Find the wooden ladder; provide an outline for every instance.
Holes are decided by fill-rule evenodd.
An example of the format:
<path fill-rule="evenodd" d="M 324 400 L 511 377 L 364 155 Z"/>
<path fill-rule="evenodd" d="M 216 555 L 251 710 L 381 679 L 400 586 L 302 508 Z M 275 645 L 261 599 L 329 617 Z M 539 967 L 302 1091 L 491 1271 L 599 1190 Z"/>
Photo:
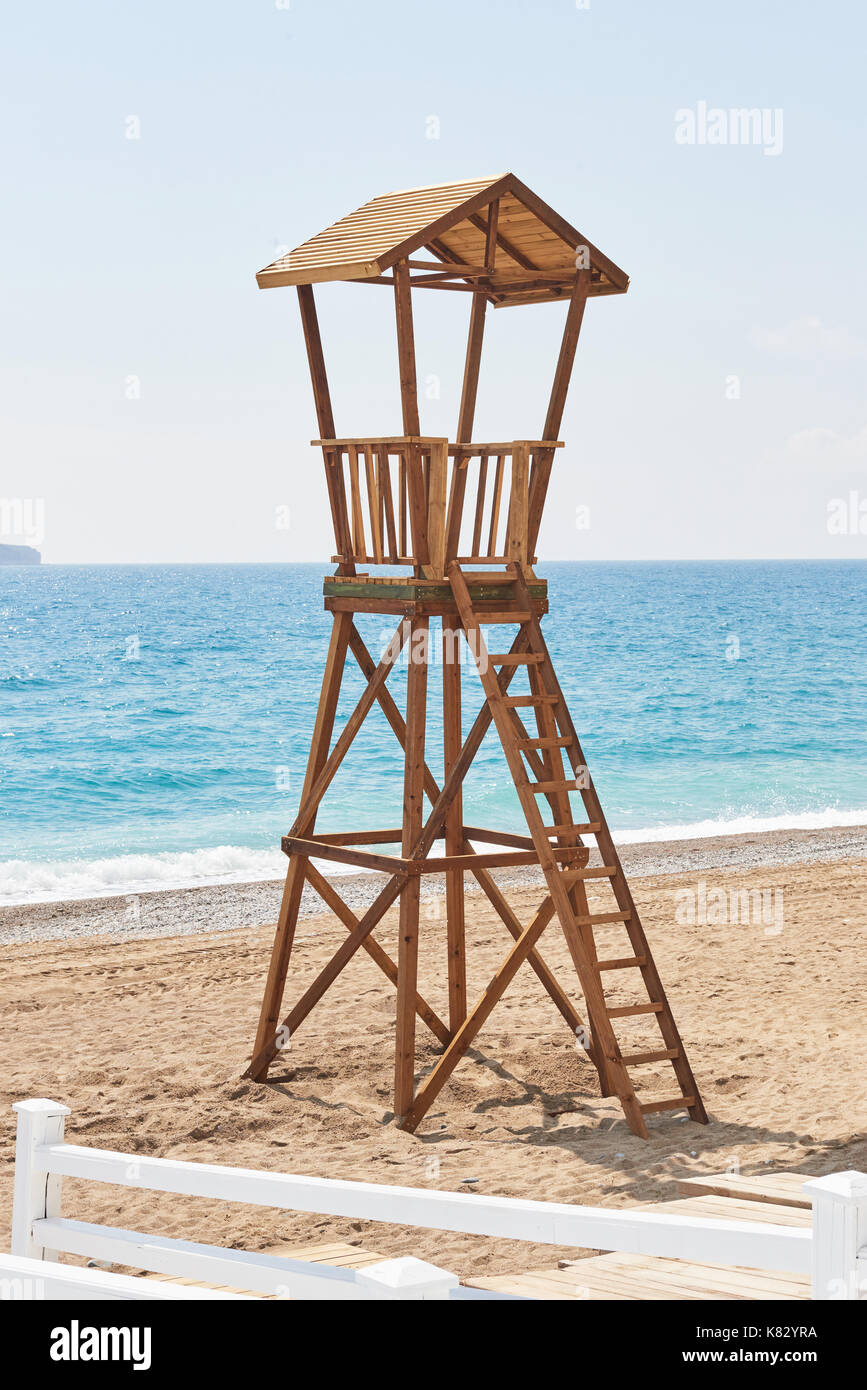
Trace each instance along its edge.
<path fill-rule="evenodd" d="M 507 654 L 488 652 L 464 574 L 456 562 L 449 567 L 449 579 L 467 640 L 476 662 L 489 709 L 502 746 L 548 888 L 549 900 L 558 918 L 585 997 L 591 1033 L 584 1045 L 598 1069 L 603 1095 L 617 1094 L 632 1133 L 647 1139 L 646 1114 L 686 1108 L 692 1120 L 707 1124 L 706 1113 L 593 783 L 531 601 L 522 567 L 513 563 L 504 579 L 513 585 L 513 600 L 495 614 L 482 614 L 482 622 L 517 622 L 527 639 L 526 650 Z M 679 1093 L 662 1099 L 638 1101 L 628 1068 L 669 1061 L 673 1069 Z M 622 1053 L 613 1021 L 640 1015 L 655 1017 L 664 1044 L 660 1049 Z M 646 1000 L 628 1005 L 610 1006 L 605 997 L 601 974 L 635 970 L 643 983 Z M 611 923 L 623 923 L 631 944 L 631 954 L 617 959 L 598 959 L 594 928 Z M 608 881 L 618 910 L 590 913 L 585 886 L 590 879 Z M 503 695 L 497 674 L 506 665 L 526 667 L 530 689 L 527 695 Z M 581 835 L 594 836 L 603 864 L 588 868 L 589 851 L 581 841 Z M 576 822 L 570 805 L 569 792 L 582 794 L 587 821 Z M 545 825 L 539 807 L 539 796 L 547 797 L 556 824 Z M 537 728 L 531 734 L 516 711 L 532 710 Z M 575 847 L 574 858 L 553 854 L 556 849 Z M 573 775 L 567 779 L 563 763 L 564 753 Z"/>

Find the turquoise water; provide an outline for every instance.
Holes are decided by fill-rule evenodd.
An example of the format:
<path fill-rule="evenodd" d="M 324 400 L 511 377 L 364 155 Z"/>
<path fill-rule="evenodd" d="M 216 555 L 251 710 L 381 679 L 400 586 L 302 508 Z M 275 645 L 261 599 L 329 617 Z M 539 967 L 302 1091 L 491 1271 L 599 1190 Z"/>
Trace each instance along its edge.
<path fill-rule="evenodd" d="M 270 877 L 284 867 L 278 844 L 296 808 L 331 624 L 321 605 L 321 565 L 57 566 L 0 569 L 0 902 L 136 890 L 173 884 Z M 865 734 L 867 562 L 758 562 L 699 564 L 552 564 L 541 568 L 550 583 L 551 612 L 543 625 L 610 822 L 622 840 L 778 827 L 857 823 L 867 820 L 867 740 Z M 395 738 L 378 712 L 365 726 L 324 802 L 319 829 L 400 824 L 401 758 Z M 505 828 L 519 826 L 519 810 L 497 743 L 489 737 L 466 785 L 465 820 Z M 358 621 L 370 649 L 378 654 L 396 624 L 364 616 Z M 340 709 L 345 715 L 364 685 L 359 671 L 348 668 Z M 468 724 L 482 699 L 476 674 L 469 671 L 465 699 Z M 435 718 L 429 727 L 428 761 L 441 768 L 441 729 Z M 430 676 L 435 710 L 439 670 Z M 393 681 L 399 701 L 404 672 Z"/>

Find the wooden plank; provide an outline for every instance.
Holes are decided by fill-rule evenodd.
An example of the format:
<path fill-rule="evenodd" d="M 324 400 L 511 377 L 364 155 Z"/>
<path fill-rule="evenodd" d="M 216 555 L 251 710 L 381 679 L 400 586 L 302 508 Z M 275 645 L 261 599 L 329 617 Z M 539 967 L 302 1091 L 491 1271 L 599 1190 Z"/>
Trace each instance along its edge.
<path fill-rule="evenodd" d="M 298 836 L 287 835 L 282 838 L 283 853 L 317 858 L 406 877 L 408 869 L 402 858 L 375 854 L 370 852 L 357 850 L 344 846 Z"/>
<path fill-rule="evenodd" d="M 414 563 L 421 568 L 424 575 L 429 578 L 436 578 L 431 569 L 431 558 L 428 541 L 427 518 L 427 496 L 420 447 L 416 445 L 406 445 L 404 452 L 409 519 Z"/>
<path fill-rule="evenodd" d="M 591 279 L 587 270 L 578 271 L 569 305 L 543 432 L 544 439 L 556 439 L 559 433 Z M 528 546 L 531 553 L 535 550 L 554 456 L 548 450 L 536 453 L 530 488 L 528 527 Z"/>
<path fill-rule="evenodd" d="M 379 484 L 372 446 L 364 446 L 365 472 L 374 562 L 384 563 L 382 531 L 382 503 L 379 488 Z"/>
<path fill-rule="evenodd" d="M 399 1126 L 412 1105 L 415 1083 L 415 1004 L 417 985 L 420 879 L 412 876 L 401 890 L 400 907 L 395 1052 L 394 1113 Z M 429 624 L 427 618 L 413 621 L 410 639 L 410 659 L 407 683 L 406 742 L 404 776 L 404 808 L 402 849 L 405 857 L 412 858 L 423 825 L 426 713 Z"/>
<path fill-rule="evenodd" d="M 383 502 L 385 526 L 388 548 L 388 557 L 394 563 L 398 562 L 399 551 L 395 522 L 395 515 L 389 452 L 387 446 L 376 446 L 376 451 L 379 482 L 379 492 Z"/>
<path fill-rule="evenodd" d="M 399 373 L 404 434 L 414 436 L 420 435 L 414 341 L 409 270 L 405 261 L 398 261 L 394 268 L 394 287 Z"/>
<path fill-rule="evenodd" d="M 529 452 L 527 444 L 515 442 L 512 451 L 512 470 L 510 502 L 507 531 L 506 552 L 509 560 L 521 564 L 527 563 L 529 555 L 528 540 L 528 520 Z"/>
<path fill-rule="evenodd" d="M 773 1211 L 769 1212 L 769 1204 L 764 1201 L 715 1195 L 687 1197 L 655 1204 L 643 1204 L 637 1209 L 689 1216 L 697 1216 L 764 1223 L 771 1221 L 776 1225 L 782 1225 L 803 1229 L 812 1229 L 812 1213 L 810 1208 L 773 1202 Z"/>
<path fill-rule="evenodd" d="M 672 1098 L 648 1102 L 641 1102 L 640 1107 L 644 1115 L 683 1108 L 688 1109 L 694 1104 L 694 1097 L 686 1097 L 679 1095 Z"/>
<path fill-rule="evenodd" d="M 310 285 L 300 285 L 297 290 L 298 300 L 319 432 L 324 437 L 332 437 L 335 431 L 331 400 L 313 289 Z M 336 546 L 339 551 L 349 553 L 349 540 L 342 470 L 338 456 L 329 458 L 329 450 L 322 449 L 326 467 L 326 478 Z M 355 566 L 347 560 L 341 566 L 341 573 L 352 573 Z"/>
<path fill-rule="evenodd" d="M 352 557 L 364 561 L 366 557 L 366 541 L 361 502 L 360 486 L 358 462 L 358 447 L 353 445 L 348 448 L 348 461 L 350 484 L 350 498 L 352 522 Z"/>
<path fill-rule="evenodd" d="M 678 1191 L 688 1196 L 697 1195 L 715 1195 L 729 1197 L 741 1197 L 758 1202 L 789 1205 L 810 1209 L 812 1204 L 809 1196 L 803 1189 L 803 1185 L 811 1176 L 792 1172 L 777 1172 L 772 1170 L 765 1174 L 750 1175 L 725 1173 L 706 1175 L 696 1175 L 678 1180 Z"/>
<path fill-rule="evenodd" d="M 497 458 L 492 496 L 488 544 L 488 553 L 495 554 L 503 490 L 505 463 L 505 453 L 498 453 Z"/>
<path fill-rule="evenodd" d="M 427 496 L 427 512 L 426 529 L 431 568 L 427 573 L 428 578 L 443 579 L 445 575 L 446 527 L 446 501 L 448 460 L 447 443 L 443 441 L 430 445 L 430 457 Z"/>
<path fill-rule="evenodd" d="M 446 875 L 447 965 L 450 1028 L 453 1034 L 466 1018 L 465 908 L 463 871 L 457 868 L 450 868 Z M 461 630 L 459 626 L 449 626 L 444 620 L 442 634 L 443 666 L 443 729 L 444 775 L 446 779 L 460 754 L 462 726 L 461 721 L 461 677 L 460 654 Z M 464 847 L 462 792 L 458 790 L 445 819 L 445 847 L 447 856 L 458 856 Z"/>

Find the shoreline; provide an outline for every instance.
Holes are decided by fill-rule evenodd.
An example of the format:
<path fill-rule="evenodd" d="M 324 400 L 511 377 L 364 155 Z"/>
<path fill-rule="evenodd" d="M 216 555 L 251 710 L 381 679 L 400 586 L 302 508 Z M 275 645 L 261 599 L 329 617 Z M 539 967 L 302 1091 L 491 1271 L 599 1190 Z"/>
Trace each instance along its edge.
<path fill-rule="evenodd" d="M 0 908 L 0 944 L 9 945 L 93 938 L 118 941 L 164 937 L 181 937 L 241 930 L 275 923 L 279 907 L 283 879 L 152 890 L 145 893 L 19 904 Z M 620 857 L 628 878 L 636 879 L 683 874 L 867 858 L 867 825 L 817 829 L 752 832 L 725 836 L 619 845 Z M 371 902 L 383 876 L 372 872 L 328 875 L 348 905 L 356 912 Z M 493 875 L 502 888 L 543 882 L 538 868 L 497 870 Z M 315 892 L 305 887 L 299 916 L 306 918 L 329 911 Z M 436 898 L 444 892 L 444 875 L 431 875 L 423 881 L 422 898 Z M 469 872 L 465 879 L 467 895 L 480 891 Z M 599 862 L 593 849 L 590 863 Z"/>

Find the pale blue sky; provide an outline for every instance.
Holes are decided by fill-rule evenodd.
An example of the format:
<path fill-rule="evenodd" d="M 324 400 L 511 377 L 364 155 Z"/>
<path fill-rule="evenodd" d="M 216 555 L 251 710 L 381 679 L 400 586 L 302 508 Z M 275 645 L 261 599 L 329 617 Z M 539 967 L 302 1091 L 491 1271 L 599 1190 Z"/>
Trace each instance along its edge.
<path fill-rule="evenodd" d="M 247 1 L 45 4 L 8 9 L 0 71 L 4 171 L 1 497 L 44 498 L 46 561 L 321 559 L 332 551 L 319 456 L 306 444 L 316 431 L 293 290 L 257 291 L 255 270 L 380 191 L 513 170 L 632 276 L 629 294 L 588 306 L 540 554 L 552 558 L 622 559 L 867 555 L 867 535 L 829 535 L 826 508 L 835 497 L 867 499 L 865 377 L 864 7 L 854 1 L 730 0 L 724 5 L 638 0 L 560 0 L 417 4 Z M 389 290 L 336 284 L 318 294 L 339 434 L 400 432 Z M 475 437 L 528 437 L 540 431 L 564 308 L 547 305 L 491 313 Z M 441 378 L 441 400 L 422 400 L 423 432 L 454 434 L 469 297 L 417 293 L 418 375 Z M 783 151 L 770 157 L 758 146 L 676 144 L 675 112 L 703 101 L 710 106 L 782 109 Z M 290 531 L 276 529 L 275 508 L 292 505 Z M 590 507 L 590 529 L 576 529 L 576 506 Z M 127 378 L 140 379 L 141 399 L 125 399 Z M 740 399 L 726 399 L 728 377 L 739 377 Z M 427 139 L 428 116 L 439 117 L 440 139 Z M 140 140 L 127 139 L 127 117 L 140 121 Z"/>

